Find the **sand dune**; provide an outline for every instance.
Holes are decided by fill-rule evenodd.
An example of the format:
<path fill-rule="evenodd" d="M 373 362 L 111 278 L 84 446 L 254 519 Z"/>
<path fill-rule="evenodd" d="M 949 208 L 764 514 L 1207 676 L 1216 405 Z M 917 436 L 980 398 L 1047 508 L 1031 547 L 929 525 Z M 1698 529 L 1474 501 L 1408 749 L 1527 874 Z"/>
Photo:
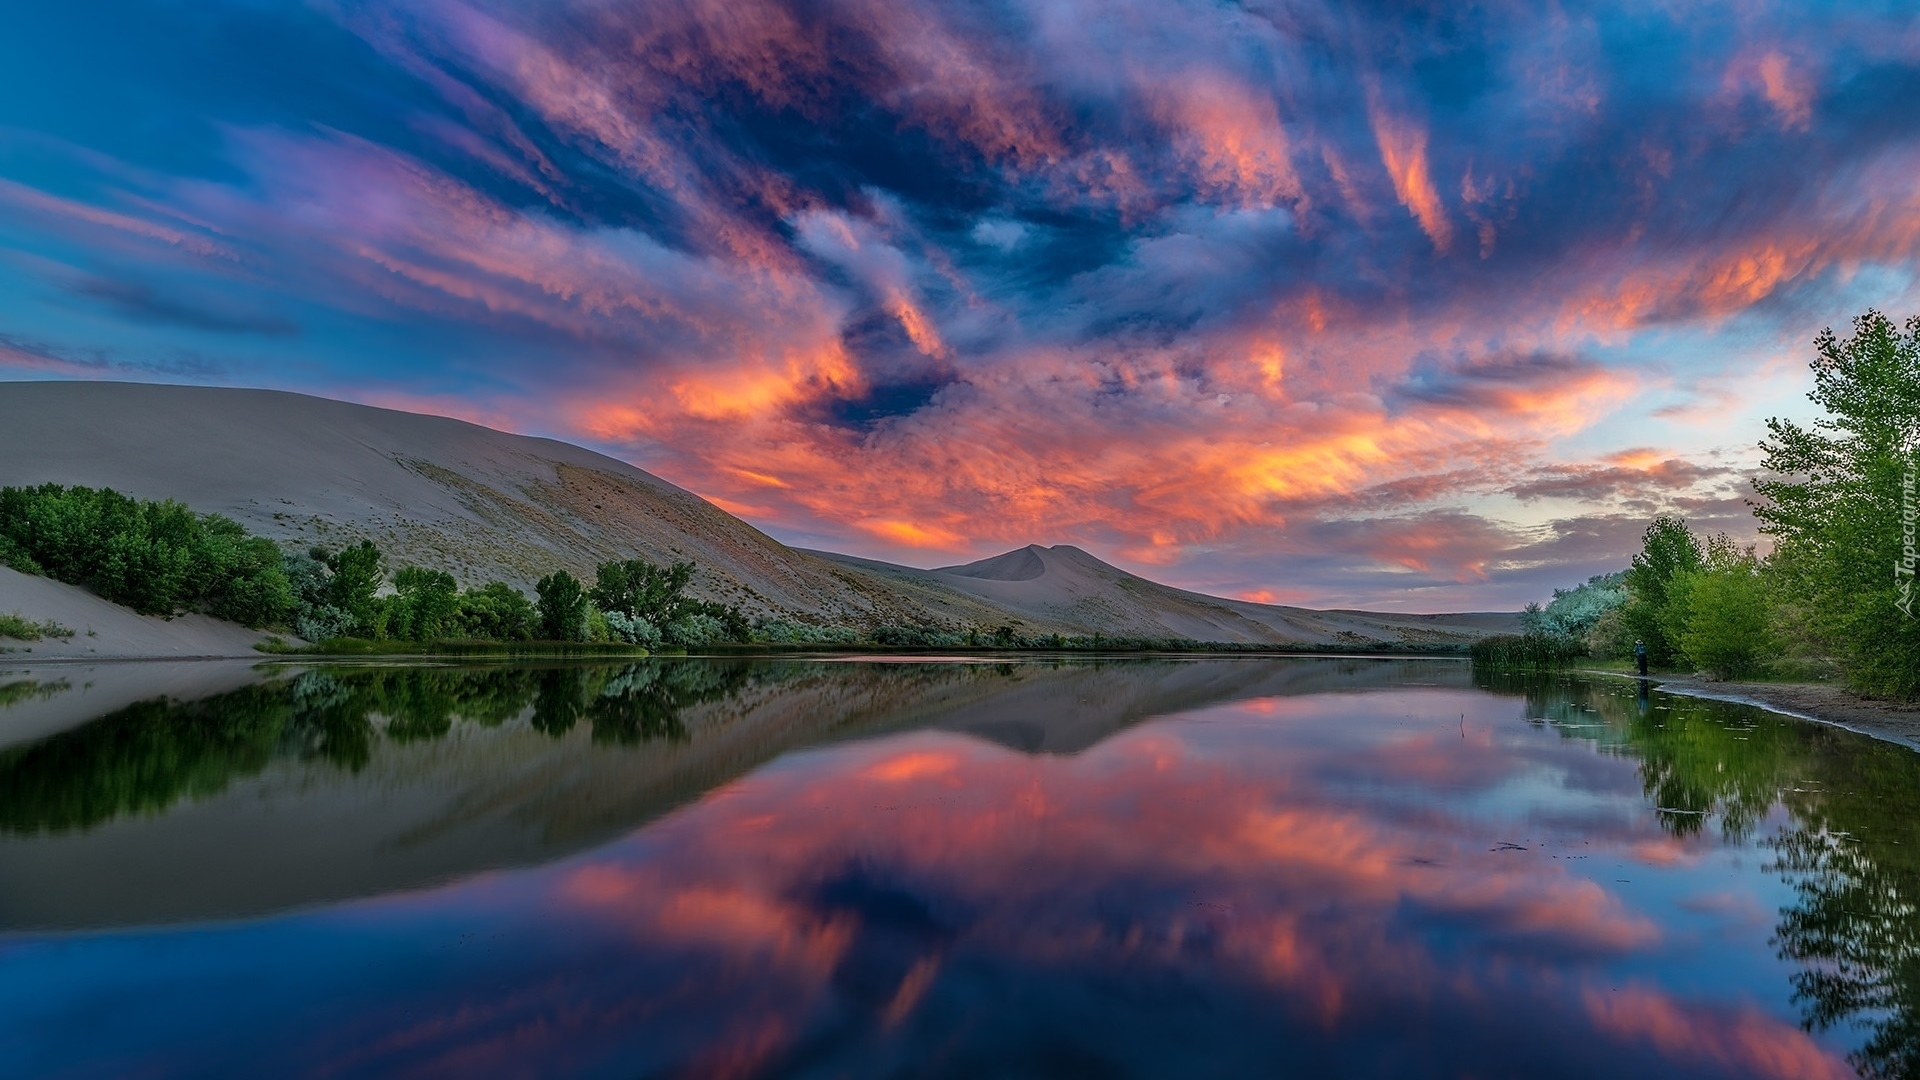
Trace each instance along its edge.
<path fill-rule="evenodd" d="M 189 614 L 169 619 L 138 614 L 127 608 L 102 599 L 86 589 L 0 567 L 0 613 L 19 614 L 35 622 L 51 621 L 74 633 L 64 637 L 45 637 L 31 642 L 0 637 L 0 664 L 13 660 L 250 657 L 261 658 L 254 645 L 268 639 L 266 634 L 205 615 Z"/>
<path fill-rule="evenodd" d="M 468 423 L 275 391 L 112 383 L 0 383 L 0 484 L 62 483 L 112 487 L 140 497 L 180 499 L 199 511 L 224 513 L 262 534 L 290 544 L 343 544 L 371 538 L 394 562 L 445 567 L 466 585 L 498 578 L 522 586 L 558 567 L 588 576 L 600 560 L 637 555 L 661 562 L 688 558 L 699 564 L 695 593 L 741 606 L 751 614 L 825 625 L 933 625 L 957 630 L 1015 624 L 1023 633 L 1171 637 L 1218 641 L 1323 644 L 1452 644 L 1515 625 L 1513 615 L 1408 616 L 1316 611 L 1219 599 L 1163 586 L 1118 569 L 1072 547 L 1028 547 L 973 564 L 929 570 L 790 548 L 695 495 L 628 464 L 570 444 L 500 432 Z"/>

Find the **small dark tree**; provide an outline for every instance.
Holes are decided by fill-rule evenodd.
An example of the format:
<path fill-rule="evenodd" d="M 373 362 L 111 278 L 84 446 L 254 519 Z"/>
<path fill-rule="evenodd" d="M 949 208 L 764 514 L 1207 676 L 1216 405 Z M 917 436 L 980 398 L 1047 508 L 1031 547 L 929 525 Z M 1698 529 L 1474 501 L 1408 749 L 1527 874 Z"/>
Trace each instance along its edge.
<path fill-rule="evenodd" d="M 455 621 L 458 633 L 464 637 L 503 640 L 528 640 L 538 631 L 539 614 L 532 603 L 517 589 L 503 582 L 496 581 L 478 589 L 470 589 L 460 596 Z"/>
<path fill-rule="evenodd" d="M 559 570 L 540 579 L 536 584 L 536 608 L 539 614 L 541 636 L 545 639 L 559 641 L 580 641 L 585 639 L 588 607 L 588 597 L 582 583 L 565 570 Z"/>

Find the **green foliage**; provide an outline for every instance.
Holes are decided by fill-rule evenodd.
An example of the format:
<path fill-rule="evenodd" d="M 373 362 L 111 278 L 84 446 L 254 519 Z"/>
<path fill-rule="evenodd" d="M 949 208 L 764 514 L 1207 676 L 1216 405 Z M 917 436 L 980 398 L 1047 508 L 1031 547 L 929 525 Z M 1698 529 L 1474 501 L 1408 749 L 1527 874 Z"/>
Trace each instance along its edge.
<path fill-rule="evenodd" d="M 391 580 L 395 591 L 382 605 L 386 636 L 402 640 L 423 641 L 443 638 L 455 632 L 460 608 L 460 595 L 456 581 L 446 572 L 408 566 L 397 571 Z"/>
<path fill-rule="evenodd" d="M 1520 635 L 1493 635 L 1477 641 L 1471 646 L 1470 653 L 1475 668 L 1539 670 L 1566 667 L 1588 656 L 1585 641 L 1559 634 L 1530 631 Z"/>
<path fill-rule="evenodd" d="M 196 515 L 180 502 L 137 500 L 111 490 L 46 484 L 36 488 L 0 487 L 0 560 L 29 572 L 43 572 L 57 580 L 91 587 L 106 599 L 148 614 L 168 615 L 193 609 L 254 626 L 278 624 L 293 615 L 295 599 L 277 548 L 268 540 L 250 537 L 241 525 L 218 515 Z"/>
<path fill-rule="evenodd" d="M 1722 678 L 1738 678 L 1757 674 L 1777 651 L 1769 589 L 1752 549 L 1739 549 L 1723 534 L 1708 541 L 1704 564 L 1700 569 L 1678 573 L 1670 584 L 1668 613 L 1665 621 L 1680 654 L 1694 666 Z"/>
<path fill-rule="evenodd" d="M 872 640 L 878 644 L 899 647 L 922 647 L 949 648 L 966 644 L 966 635 L 934 626 L 906 626 L 888 625 L 876 628 L 872 634 Z M 996 638 L 994 643 L 1006 646 L 1014 644 L 1012 626 L 1004 627 L 1007 633 Z"/>
<path fill-rule="evenodd" d="M 349 633 L 377 637 L 381 606 L 377 593 L 384 581 L 383 558 L 373 542 L 365 541 L 332 554 L 316 549 L 314 554 L 323 560 L 329 571 L 325 604 L 345 614 Z"/>
<path fill-rule="evenodd" d="M 1699 569 L 1704 561 L 1704 550 L 1682 519 L 1664 515 L 1655 518 L 1644 533 L 1642 550 L 1622 577 L 1629 596 L 1622 610 L 1626 626 L 1632 636 L 1645 642 L 1651 664 L 1670 665 L 1678 655 L 1670 632 L 1669 597 L 1670 586 L 1676 575 Z"/>
<path fill-rule="evenodd" d="M 685 596 L 696 566 L 691 562 L 677 562 L 665 568 L 639 558 L 601 563 L 596 569 L 596 582 L 590 594 L 595 609 L 604 614 L 609 633 L 631 643 L 654 647 L 662 642 L 695 647 L 726 641 L 743 642 L 751 639 L 751 627 L 738 608 Z"/>
<path fill-rule="evenodd" d="M 1554 589 L 1552 601 L 1543 608 L 1530 605 L 1526 630 L 1569 637 L 1585 638 L 1602 618 L 1623 606 L 1628 596 L 1623 573 L 1594 575 L 1584 583 L 1571 589 Z"/>
<path fill-rule="evenodd" d="M 1762 501 L 1753 511 L 1776 544 L 1772 565 L 1785 595 L 1805 612 L 1808 628 L 1839 661 L 1850 683 L 1866 691 L 1906 697 L 1920 696 L 1920 626 L 1913 546 L 1913 502 L 1920 497 L 1909 486 L 1920 459 L 1920 316 L 1899 327 L 1879 312 L 1870 311 L 1854 320 L 1852 336 L 1842 339 L 1827 329 L 1816 339 L 1815 388 L 1809 398 L 1826 411 L 1808 427 L 1777 418 L 1769 420 L 1764 465 L 1776 477 L 1754 481 Z"/>
<path fill-rule="evenodd" d="M 495 581 L 481 588 L 468 590 L 460 595 L 454 619 L 454 633 L 463 638 L 511 641 L 523 641 L 532 639 L 538 627 L 539 615 L 533 604 L 518 590 L 503 582 Z"/>
<path fill-rule="evenodd" d="M 35 621 L 13 613 L 0 613 L 0 638 L 9 638 L 24 641 L 35 641 L 45 637 L 65 638 L 74 636 L 75 631 L 52 620 Z"/>
<path fill-rule="evenodd" d="M 589 598 L 580 581 L 564 570 L 559 570 L 540 579 L 536 584 L 536 607 L 539 619 L 539 631 L 542 638 L 555 641 L 587 641 Z"/>
<path fill-rule="evenodd" d="M 750 640 L 759 643 L 782 645 L 803 645 L 810 644 L 833 645 L 850 645 L 858 642 L 860 633 L 851 627 L 829 626 L 824 627 L 778 620 L 763 621 L 753 629 Z"/>

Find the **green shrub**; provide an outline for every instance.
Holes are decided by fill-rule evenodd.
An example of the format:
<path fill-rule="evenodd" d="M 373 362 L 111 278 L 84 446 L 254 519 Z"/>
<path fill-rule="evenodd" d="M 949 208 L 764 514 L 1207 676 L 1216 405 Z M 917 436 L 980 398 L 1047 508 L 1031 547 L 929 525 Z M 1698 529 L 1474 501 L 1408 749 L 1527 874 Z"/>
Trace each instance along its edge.
<path fill-rule="evenodd" d="M 45 637 L 68 638 L 76 632 L 51 620 L 33 621 L 17 614 L 0 613 L 0 638 L 8 638 L 25 641 L 35 641 Z"/>
<path fill-rule="evenodd" d="M 1756 674 L 1777 651 L 1769 592 L 1752 549 L 1740 550 L 1724 535 L 1709 540 L 1704 567 L 1677 575 L 1670 587 L 1668 622 L 1680 654 L 1690 663 L 1721 678 L 1737 678 Z"/>
<path fill-rule="evenodd" d="M 50 485 L 0 488 L 0 559 L 18 569 L 42 572 L 60 581 L 92 587 L 102 597 L 144 613 L 170 615 L 183 610 L 203 611 L 256 627 L 284 622 L 295 612 L 294 594 L 272 542 L 250 537 L 241 525 L 218 515 L 197 515 L 177 501 L 136 500 L 112 490 Z"/>

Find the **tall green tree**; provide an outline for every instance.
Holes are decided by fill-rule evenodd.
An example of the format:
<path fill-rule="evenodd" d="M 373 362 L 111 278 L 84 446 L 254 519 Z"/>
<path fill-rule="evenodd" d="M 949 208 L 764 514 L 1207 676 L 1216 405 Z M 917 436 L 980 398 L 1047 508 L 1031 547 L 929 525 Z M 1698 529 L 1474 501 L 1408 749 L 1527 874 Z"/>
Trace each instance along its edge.
<path fill-rule="evenodd" d="M 664 567 L 639 558 L 599 563 L 591 596 L 599 610 L 645 619 L 658 627 L 664 627 L 688 612 L 687 608 L 696 602 L 684 595 L 695 568 L 693 562 L 680 562 Z"/>
<path fill-rule="evenodd" d="M 457 627 L 456 618 L 460 608 L 458 587 L 454 578 L 446 572 L 407 565 L 396 572 L 391 580 L 396 593 L 386 601 L 386 626 L 389 636 L 403 640 L 426 641 L 449 636 Z"/>
<path fill-rule="evenodd" d="M 1701 568 L 1705 552 L 1682 518 L 1664 515 L 1654 519 L 1643 535 L 1643 550 L 1634 557 L 1623 578 L 1629 597 L 1623 609 L 1623 618 L 1633 636 L 1646 642 L 1651 662 L 1657 664 L 1671 664 L 1678 654 L 1668 625 L 1672 587 L 1675 577 Z"/>
<path fill-rule="evenodd" d="M 1800 605 L 1817 640 L 1839 661 L 1849 681 L 1861 690 L 1906 697 L 1920 697 L 1920 585 L 1915 578 L 1914 535 L 1920 448 L 1920 316 L 1908 320 L 1903 328 L 1875 310 L 1855 318 L 1851 336 L 1840 338 L 1829 328 L 1816 338 L 1811 399 L 1825 413 L 1806 426 L 1782 418 L 1769 419 L 1764 465 L 1774 475 L 1754 481 L 1761 500 L 1753 507 L 1764 533 L 1776 538 L 1772 564 L 1784 591 Z"/>
<path fill-rule="evenodd" d="M 325 562 L 331 572 L 327 585 L 329 604 L 347 614 L 351 624 L 349 632 L 367 635 L 374 633 L 379 612 L 378 591 L 384 580 L 381 554 L 372 542 L 365 541 L 327 556 Z"/>
<path fill-rule="evenodd" d="M 562 641 L 580 641 L 585 639 L 589 603 L 587 593 L 581 582 L 565 570 L 559 570 L 540 579 L 536 584 L 536 608 L 539 614 L 541 636 L 547 640 Z"/>

